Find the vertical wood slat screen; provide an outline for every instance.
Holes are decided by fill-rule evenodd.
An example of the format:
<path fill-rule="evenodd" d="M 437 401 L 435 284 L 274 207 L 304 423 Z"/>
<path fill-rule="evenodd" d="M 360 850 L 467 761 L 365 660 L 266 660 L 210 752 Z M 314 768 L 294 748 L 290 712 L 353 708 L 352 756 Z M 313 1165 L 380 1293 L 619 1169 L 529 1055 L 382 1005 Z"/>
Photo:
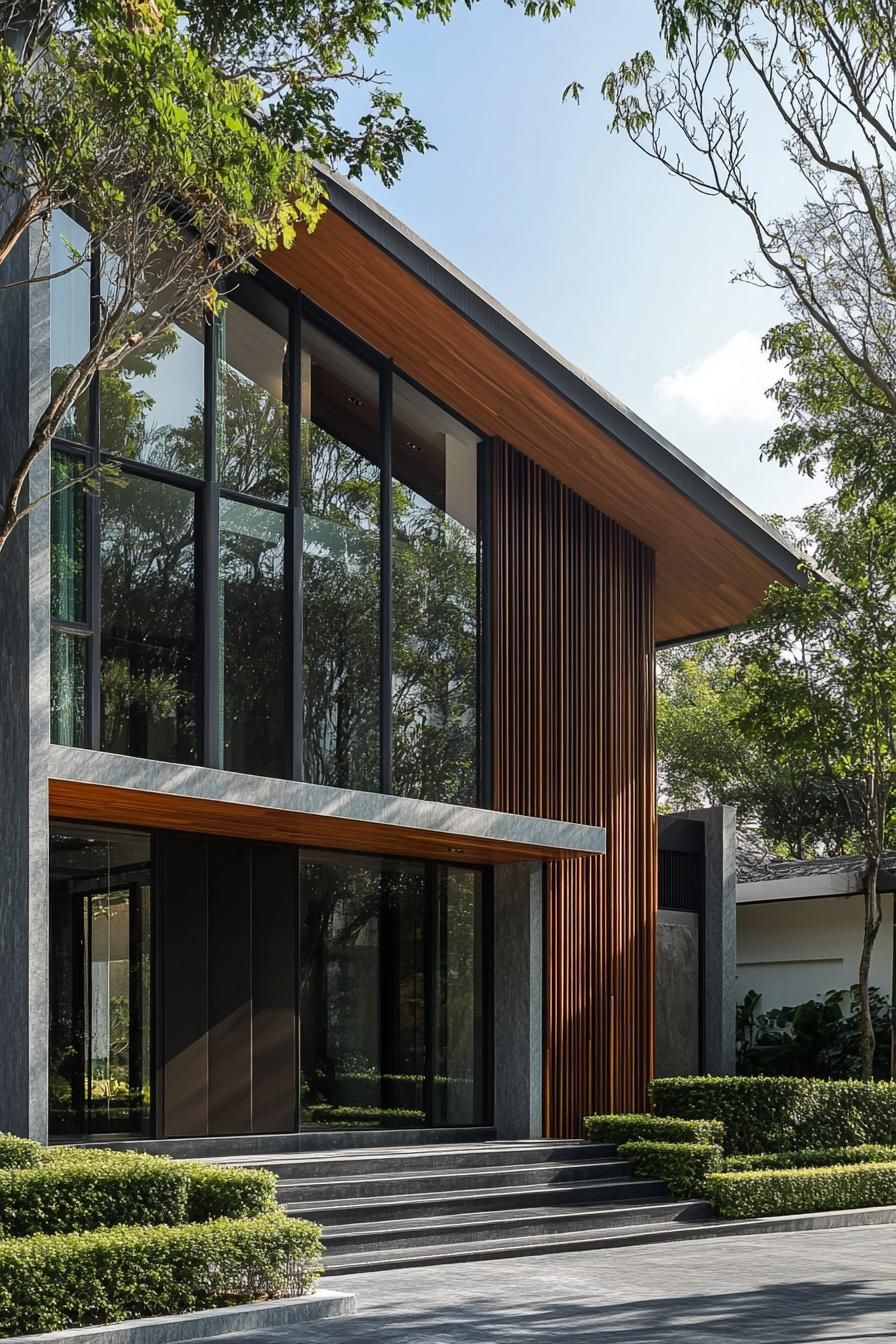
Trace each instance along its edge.
<path fill-rule="evenodd" d="M 653 1059 L 653 1000 L 657 862 L 654 756 L 654 557 L 650 549 L 510 446 L 496 441 L 492 446 L 493 805 L 504 811 L 607 826 L 607 855 L 547 865 L 545 890 L 544 1085 L 545 1135 L 579 1137 L 583 1116 L 596 1111 L 643 1110 Z"/>

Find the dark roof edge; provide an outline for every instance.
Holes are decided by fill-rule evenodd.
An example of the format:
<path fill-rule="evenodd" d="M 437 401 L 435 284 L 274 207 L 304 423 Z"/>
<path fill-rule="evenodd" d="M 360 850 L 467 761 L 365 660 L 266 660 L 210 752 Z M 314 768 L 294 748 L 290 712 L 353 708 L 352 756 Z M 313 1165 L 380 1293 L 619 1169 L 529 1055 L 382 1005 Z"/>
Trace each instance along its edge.
<path fill-rule="evenodd" d="M 786 539 L 614 396 L 552 348 L 493 298 L 358 187 L 336 173 L 320 169 L 331 207 L 487 336 L 720 525 L 790 581 L 802 583 L 805 558 L 790 546 Z"/>

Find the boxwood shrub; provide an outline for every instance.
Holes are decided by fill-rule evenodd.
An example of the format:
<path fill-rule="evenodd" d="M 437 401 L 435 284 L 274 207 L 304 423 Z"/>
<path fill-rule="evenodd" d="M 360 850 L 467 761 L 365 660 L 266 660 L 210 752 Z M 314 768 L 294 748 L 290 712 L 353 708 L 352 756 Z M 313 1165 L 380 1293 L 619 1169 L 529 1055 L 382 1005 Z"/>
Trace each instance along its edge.
<path fill-rule="evenodd" d="M 584 1118 L 584 1128 L 586 1139 L 596 1143 L 618 1144 L 641 1140 L 652 1140 L 663 1143 L 723 1143 L 723 1126 L 718 1120 L 687 1119 L 645 1114 L 615 1114 L 610 1115 L 594 1115 Z"/>
<path fill-rule="evenodd" d="M 220 1167 L 197 1161 L 177 1164 L 187 1168 L 188 1186 L 186 1219 L 190 1222 L 202 1222 L 224 1218 L 255 1217 L 277 1208 L 275 1193 L 278 1178 L 271 1170 L 234 1167 Z"/>
<path fill-rule="evenodd" d="M 0 1170 L 0 1235 L 21 1237 L 40 1233 L 53 1234 L 132 1224 L 173 1224 L 255 1216 L 275 1209 L 276 1176 L 268 1171 L 210 1166 L 199 1162 L 175 1162 L 172 1158 L 110 1151 L 61 1148 L 51 1151 L 51 1159 L 37 1167 Z"/>
<path fill-rule="evenodd" d="M 96 1325 L 146 1316 L 174 1314 L 309 1292 L 320 1272 L 320 1229 L 315 1225 L 274 1212 L 252 1220 L 222 1220 L 198 1225 L 112 1228 L 81 1233 L 0 1240 L 0 1335 L 14 1335 Z"/>
<path fill-rule="evenodd" d="M 890 1162 L 793 1170 L 714 1173 L 707 1177 L 707 1195 L 716 1213 L 725 1218 L 749 1217 L 812 1212 L 896 1204 L 896 1162 Z"/>
<path fill-rule="evenodd" d="M 896 1147 L 870 1144 L 844 1148 L 800 1150 L 791 1152 L 736 1155 L 725 1158 L 722 1164 L 722 1170 L 727 1172 L 808 1168 L 896 1161 Z"/>
<path fill-rule="evenodd" d="M 48 1150 L 36 1142 L 7 1133 L 0 1133 L 0 1169 L 33 1167 L 42 1164 L 46 1159 Z"/>
<path fill-rule="evenodd" d="M 655 1080 L 651 1085 L 652 1099 L 657 1115 L 721 1120 L 725 1126 L 725 1151 L 730 1154 L 854 1146 L 868 1143 L 887 1145 L 896 1144 L 896 1082 L 831 1081 L 806 1078 L 748 1077 L 692 1077 Z"/>
<path fill-rule="evenodd" d="M 654 1178 L 664 1181 L 672 1195 L 678 1198 L 699 1198 L 705 1194 L 707 1176 L 720 1168 L 723 1158 L 720 1145 L 707 1143 L 632 1141 L 619 1146 L 619 1155 L 631 1164 L 633 1172 L 637 1177 Z"/>

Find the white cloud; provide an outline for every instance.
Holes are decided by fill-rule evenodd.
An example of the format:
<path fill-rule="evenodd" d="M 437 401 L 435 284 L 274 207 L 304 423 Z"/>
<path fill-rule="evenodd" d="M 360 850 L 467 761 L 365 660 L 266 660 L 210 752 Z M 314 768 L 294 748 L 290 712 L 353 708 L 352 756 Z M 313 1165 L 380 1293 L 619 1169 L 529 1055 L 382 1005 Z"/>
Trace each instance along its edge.
<path fill-rule="evenodd" d="M 760 335 L 742 329 L 717 350 L 658 380 L 653 391 L 667 404 L 679 404 L 696 413 L 709 425 L 724 421 L 738 421 L 771 425 L 778 419 L 775 403 L 763 394 L 781 376 L 762 351 Z"/>

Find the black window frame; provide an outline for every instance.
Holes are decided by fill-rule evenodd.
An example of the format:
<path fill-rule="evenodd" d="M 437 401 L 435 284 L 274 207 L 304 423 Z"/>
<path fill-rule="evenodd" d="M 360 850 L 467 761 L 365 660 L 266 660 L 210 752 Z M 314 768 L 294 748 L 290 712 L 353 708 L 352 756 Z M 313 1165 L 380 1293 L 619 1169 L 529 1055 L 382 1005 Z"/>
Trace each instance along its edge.
<path fill-rule="evenodd" d="M 286 772 L 281 777 L 303 782 L 303 688 L 302 569 L 304 522 L 301 482 L 301 361 L 303 325 L 307 320 L 365 363 L 378 375 L 381 459 L 379 713 L 379 792 L 390 795 L 393 785 L 392 686 L 392 407 L 394 379 L 399 377 L 471 431 L 478 438 L 477 591 L 478 597 L 476 779 L 476 806 L 489 807 L 492 801 L 491 737 L 491 697 L 490 458 L 492 441 L 383 354 L 265 267 L 257 264 L 251 277 L 241 277 L 226 297 L 235 305 L 247 286 L 259 286 L 287 309 L 287 437 L 289 478 L 287 502 L 282 504 L 219 484 L 216 445 L 218 374 L 222 321 L 209 315 L 204 323 L 204 472 L 200 478 L 103 451 L 99 375 L 94 376 L 89 392 L 89 440 L 86 444 L 55 437 L 52 450 L 76 456 L 92 474 L 102 465 L 115 464 L 124 475 L 144 476 L 194 492 L 195 549 L 197 766 L 223 769 L 219 712 L 222 669 L 219 585 L 220 501 L 231 500 L 283 515 L 285 536 L 284 581 L 286 610 L 285 691 Z M 100 689 L 101 637 L 101 490 L 87 491 L 85 544 L 87 579 L 85 622 L 70 622 L 51 617 L 51 628 L 87 640 L 83 746 L 102 751 Z M 91 341 L 101 319 L 99 249 L 94 247 L 91 268 Z"/>

